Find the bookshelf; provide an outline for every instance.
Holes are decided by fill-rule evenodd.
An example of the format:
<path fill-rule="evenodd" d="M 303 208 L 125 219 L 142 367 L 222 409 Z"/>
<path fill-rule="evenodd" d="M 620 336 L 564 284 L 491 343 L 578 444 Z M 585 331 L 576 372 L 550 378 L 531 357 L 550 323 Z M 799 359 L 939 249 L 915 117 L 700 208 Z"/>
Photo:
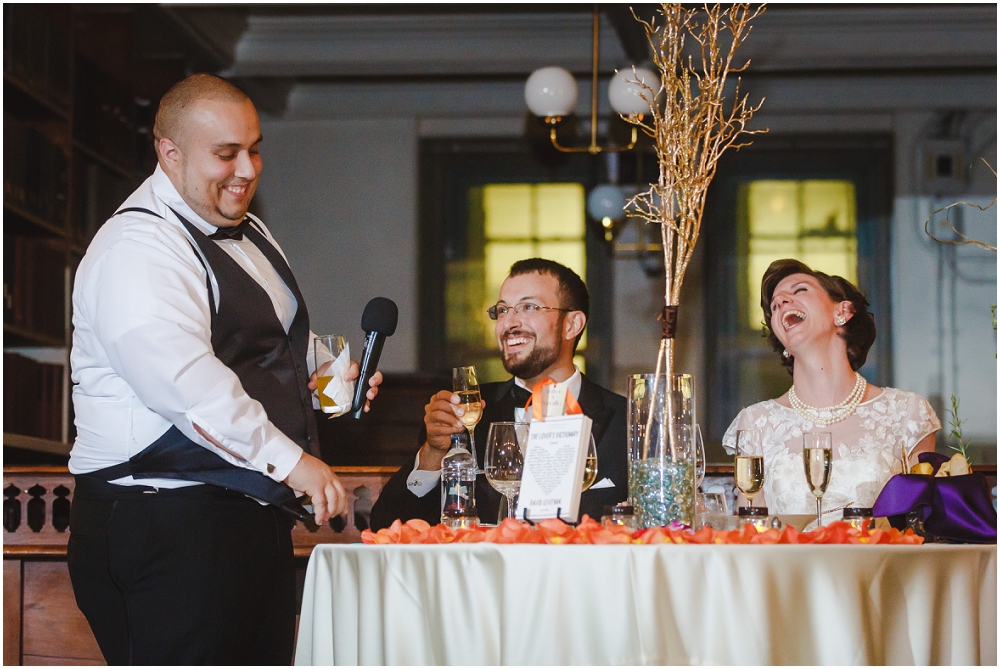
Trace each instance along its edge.
<path fill-rule="evenodd" d="M 95 232 L 155 166 L 151 137 L 152 114 L 161 95 L 188 72 L 187 55 L 151 56 L 142 52 L 152 28 L 162 37 L 170 29 L 153 8 L 136 5 L 7 4 L 3 6 L 4 144 L 4 455 L 67 455 L 74 436 L 68 360 L 71 341 L 71 295 L 73 274 Z"/>

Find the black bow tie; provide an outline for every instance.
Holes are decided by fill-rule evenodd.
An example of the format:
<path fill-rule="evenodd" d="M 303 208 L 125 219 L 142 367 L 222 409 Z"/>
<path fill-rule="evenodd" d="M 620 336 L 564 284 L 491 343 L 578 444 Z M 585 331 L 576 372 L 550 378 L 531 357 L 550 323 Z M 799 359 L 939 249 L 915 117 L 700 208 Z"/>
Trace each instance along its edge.
<path fill-rule="evenodd" d="M 515 383 L 511 391 L 516 407 L 521 408 L 525 407 L 525 406 L 532 395 L 531 391 L 521 387 Z"/>
<path fill-rule="evenodd" d="M 235 226 L 229 227 L 218 227 L 215 233 L 208 235 L 210 239 L 217 240 L 222 240 L 226 239 L 239 241 L 243 239 L 244 231 L 251 221 L 250 217 L 246 217 L 242 222 Z"/>

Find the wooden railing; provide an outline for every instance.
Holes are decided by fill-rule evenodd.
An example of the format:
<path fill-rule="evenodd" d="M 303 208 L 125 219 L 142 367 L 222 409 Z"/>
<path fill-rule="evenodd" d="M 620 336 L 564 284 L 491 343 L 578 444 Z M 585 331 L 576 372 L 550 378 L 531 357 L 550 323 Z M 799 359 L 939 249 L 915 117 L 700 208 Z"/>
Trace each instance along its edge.
<path fill-rule="evenodd" d="M 103 664 L 104 660 L 86 620 L 76 605 L 65 560 L 69 534 L 69 519 L 75 485 L 73 476 L 63 467 L 5 467 L 3 478 L 4 630 L 3 665 L 36 664 Z M 348 543 L 360 541 L 360 532 L 368 527 L 371 508 L 383 486 L 396 469 L 389 467 L 344 467 L 335 469 L 348 495 L 348 512 L 319 527 L 298 522 L 293 532 L 293 546 L 302 571 L 314 546 L 321 543 Z"/>

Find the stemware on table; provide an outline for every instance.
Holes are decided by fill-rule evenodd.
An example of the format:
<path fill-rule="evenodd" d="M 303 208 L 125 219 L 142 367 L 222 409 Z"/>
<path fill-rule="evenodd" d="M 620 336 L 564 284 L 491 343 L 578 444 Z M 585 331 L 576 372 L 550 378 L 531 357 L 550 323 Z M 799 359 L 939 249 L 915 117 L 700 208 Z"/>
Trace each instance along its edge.
<path fill-rule="evenodd" d="M 829 483 L 832 471 L 832 434 L 828 432 L 803 434 L 803 459 L 807 483 L 816 500 L 817 506 L 817 527 L 822 526 L 822 499 Z"/>
<path fill-rule="evenodd" d="M 589 437 L 589 441 L 583 480 L 581 490 L 582 493 L 589 489 L 596 481 L 598 470 L 598 462 L 595 442 L 592 433 Z"/>
<path fill-rule="evenodd" d="M 753 508 L 753 499 L 762 489 L 764 481 L 764 467 L 761 446 L 761 430 L 737 430 L 736 454 L 734 461 L 734 477 L 736 486 L 747 500 L 749 507 Z"/>
<path fill-rule="evenodd" d="M 463 411 L 463 415 L 459 418 L 469 433 L 472 457 L 477 457 L 474 433 L 475 428 L 482 416 L 482 408 L 480 391 L 475 366 L 453 367 L 453 392 L 459 396 L 459 406 Z"/>
<path fill-rule="evenodd" d="M 487 480 L 493 488 L 504 496 L 504 502 L 501 506 L 498 518 L 498 523 L 509 517 L 515 517 L 516 501 L 521 485 L 524 461 L 523 457 L 528 435 L 529 423 L 495 422 L 490 424 L 484 461 L 484 469 Z"/>

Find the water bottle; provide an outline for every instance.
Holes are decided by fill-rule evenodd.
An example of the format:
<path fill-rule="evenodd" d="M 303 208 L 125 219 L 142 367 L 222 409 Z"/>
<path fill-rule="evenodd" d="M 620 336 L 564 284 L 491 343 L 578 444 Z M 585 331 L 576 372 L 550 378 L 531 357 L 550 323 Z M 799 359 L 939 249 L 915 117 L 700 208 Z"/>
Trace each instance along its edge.
<path fill-rule="evenodd" d="M 442 460 L 441 477 L 442 505 L 441 522 L 454 529 L 471 527 L 479 522 L 475 501 L 476 461 L 468 448 L 468 434 L 463 432 L 451 436 L 451 448 Z"/>

